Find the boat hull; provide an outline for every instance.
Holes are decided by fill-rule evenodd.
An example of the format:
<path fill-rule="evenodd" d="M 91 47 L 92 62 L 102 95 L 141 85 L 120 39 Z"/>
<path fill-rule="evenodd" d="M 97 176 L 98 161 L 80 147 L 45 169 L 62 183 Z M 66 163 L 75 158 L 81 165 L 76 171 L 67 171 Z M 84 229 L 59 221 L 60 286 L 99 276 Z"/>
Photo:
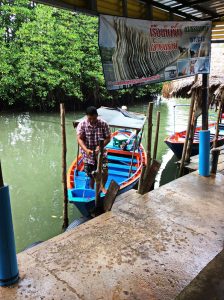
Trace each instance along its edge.
<path fill-rule="evenodd" d="M 165 142 L 167 145 L 173 152 L 178 159 L 180 159 L 182 156 L 183 149 L 184 145 L 184 143 L 177 143 L 166 140 L 165 141 Z M 191 156 L 198 155 L 199 153 L 199 143 L 193 143 L 192 145 Z M 224 139 L 222 139 L 217 142 L 217 146 L 219 147 L 223 145 L 224 145 Z M 210 143 L 210 147 L 212 148 L 213 142 L 212 140 Z"/>
<path fill-rule="evenodd" d="M 94 213 L 95 203 L 95 199 L 91 200 L 93 201 L 86 202 L 74 201 L 70 201 L 71 204 L 72 202 L 83 216 L 88 217 L 90 216 L 93 211 Z M 133 183 L 129 185 L 125 188 L 118 191 L 118 195 L 120 195 L 134 188 L 138 182 L 139 180 L 138 178 L 137 180 L 133 182 Z M 102 198 L 104 198 L 103 196 Z"/>
<path fill-rule="evenodd" d="M 164 140 L 164 141 L 168 146 L 174 153 L 178 159 L 182 157 L 182 153 L 185 141 L 186 135 L 186 131 L 181 131 L 183 132 L 177 132 L 172 135 Z M 202 129 L 201 127 L 197 127 L 194 134 L 194 140 L 192 146 L 191 152 L 191 156 L 196 155 L 199 153 L 199 133 Z M 224 145 L 224 124 L 220 123 L 219 126 L 219 135 L 218 139 L 217 144 L 218 147 Z M 216 127 L 216 123 L 211 123 L 209 124 L 210 136 L 210 147 L 212 147 L 213 141 L 215 137 Z"/>
<path fill-rule="evenodd" d="M 141 173 L 142 166 L 146 163 L 146 156 L 145 151 L 142 145 L 133 153 L 133 151 L 129 149 L 123 150 L 114 146 L 113 141 L 107 146 L 108 170 L 108 178 L 107 182 L 105 186 L 107 190 L 112 179 L 113 180 L 116 181 L 120 187 L 118 194 L 121 194 L 135 187 L 139 180 Z M 68 196 L 69 202 L 74 204 L 83 216 L 89 216 L 94 211 L 95 205 L 95 191 L 89 187 L 89 179 L 86 175 L 84 171 L 84 164 L 82 155 L 80 155 L 77 161 L 78 163 L 78 172 L 76 172 L 76 159 L 72 164 L 68 172 L 67 181 L 68 192 Z M 113 133 L 112 138 L 116 137 L 120 134 L 128 134 L 128 136 L 131 136 L 132 132 L 124 130 Z M 105 195 L 101 192 L 101 197 L 102 201 Z"/>

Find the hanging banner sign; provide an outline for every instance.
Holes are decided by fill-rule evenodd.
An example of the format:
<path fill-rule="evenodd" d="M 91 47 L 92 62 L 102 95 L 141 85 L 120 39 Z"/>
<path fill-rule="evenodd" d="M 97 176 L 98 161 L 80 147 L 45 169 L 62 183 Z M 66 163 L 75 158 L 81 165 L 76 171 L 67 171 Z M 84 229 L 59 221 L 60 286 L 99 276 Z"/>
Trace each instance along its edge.
<path fill-rule="evenodd" d="M 211 21 L 206 21 L 190 22 L 150 21 L 104 15 L 100 15 L 99 43 L 105 79 L 108 90 L 120 89 L 137 85 L 141 85 L 186 77 L 201 73 L 207 74 L 210 70 L 211 34 Z"/>

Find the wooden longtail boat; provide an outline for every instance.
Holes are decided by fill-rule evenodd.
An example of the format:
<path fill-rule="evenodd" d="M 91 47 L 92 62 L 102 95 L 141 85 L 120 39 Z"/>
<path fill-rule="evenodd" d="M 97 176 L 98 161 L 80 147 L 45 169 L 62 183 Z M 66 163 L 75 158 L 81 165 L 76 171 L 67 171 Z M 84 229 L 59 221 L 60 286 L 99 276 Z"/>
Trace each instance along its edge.
<path fill-rule="evenodd" d="M 142 167 L 145 163 L 146 156 L 145 151 L 141 143 L 142 130 L 146 119 L 144 115 L 129 112 L 119 109 L 112 109 L 103 107 L 103 108 L 98 109 L 98 113 L 99 117 L 107 121 L 110 127 L 123 128 L 112 133 L 112 137 L 110 142 L 107 146 L 108 172 L 108 179 L 105 186 L 108 189 L 111 180 L 115 180 L 119 184 L 120 188 L 118 194 L 123 193 L 133 188 L 138 183 L 141 173 Z M 95 190 L 90 188 L 89 183 L 89 179 L 84 171 L 84 163 L 82 155 L 79 155 L 77 159 L 74 160 L 69 169 L 67 176 L 68 198 L 70 203 L 73 203 L 84 216 L 89 216 L 95 205 Z M 126 145 L 123 150 L 121 147 L 122 143 Z M 101 193 L 100 196 L 104 199 L 105 194 Z M 75 123 L 77 125 L 80 120 Z"/>
<path fill-rule="evenodd" d="M 177 157 L 177 158 L 181 158 L 186 136 L 186 131 L 181 131 L 183 132 L 176 132 L 172 135 L 166 138 L 164 141 Z M 191 155 L 197 155 L 199 152 L 199 131 L 202 130 L 202 127 L 197 127 L 195 130 L 193 144 L 192 143 L 192 148 Z M 223 145 L 224 143 L 224 124 L 219 124 L 219 135 L 218 139 L 217 144 L 218 147 Z M 209 124 L 210 136 L 210 145 L 212 148 L 212 144 L 215 136 L 216 128 L 216 122 Z"/>

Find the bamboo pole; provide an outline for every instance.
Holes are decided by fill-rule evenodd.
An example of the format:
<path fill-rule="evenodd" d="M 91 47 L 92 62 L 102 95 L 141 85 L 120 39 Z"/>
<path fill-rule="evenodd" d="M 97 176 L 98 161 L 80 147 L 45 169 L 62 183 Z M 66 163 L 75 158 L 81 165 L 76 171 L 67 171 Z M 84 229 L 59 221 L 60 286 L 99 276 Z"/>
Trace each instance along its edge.
<path fill-rule="evenodd" d="M 64 199 L 63 214 L 63 224 L 62 228 L 64 229 L 68 227 L 69 222 L 68 217 L 68 196 L 67 192 L 66 175 L 66 167 L 67 169 L 66 162 L 66 154 L 67 150 L 66 143 L 66 137 L 65 118 L 65 110 L 64 103 L 61 103 L 60 106 L 61 127 L 62 143 L 62 182 Z"/>
<path fill-rule="evenodd" d="M 219 125 L 222 112 L 222 103 L 220 102 L 218 111 L 217 118 L 216 131 L 213 143 L 213 148 L 216 148 L 217 147 L 219 132 Z"/>
<path fill-rule="evenodd" d="M 4 183 L 2 171 L 1 164 L 1 160 L 0 163 L 0 188 L 4 187 Z"/>
<path fill-rule="evenodd" d="M 152 135 L 152 126 L 153 126 L 152 122 L 153 106 L 153 102 L 150 102 L 148 108 L 148 125 L 147 142 L 147 166 L 149 167 L 151 163 L 151 151 Z"/>
<path fill-rule="evenodd" d="M 197 121 L 196 112 L 197 105 L 197 101 L 195 99 L 194 104 L 194 108 L 192 114 L 190 129 L 188 142 L 187 145 L 186 155 L 185 158 L 185 162 L 190 162 L 190 159 L 192 148 L 193 143 L 194 139 L 194 135 Z M 193 98 L 194 96 L 194 92 L 192 96 Z"/>
<path fill-rule="evenodd" d="M 191 98 L 191 102 L 190 107 L 188 121 L 187 131 L 186 134 L 185 141 L 183 149 L 181 161 L 179 173 L 179 176 L 181 176 L 183 175 L 183 171 L 184 167 L 185 159 L 187 148 L 190 132 L 191 123 L 193 110 L 194 106 L 195 98 L 193 95 Z"/>
<path fill-rule="evenodd" d="M 155 138 L 154 147 L 153 156 L 153 160 L 155 160 L 157 155 L 158 141 L 159 134 L 160 120 L 160 111 L 157 111 L 157 115 L 156 128 Z"/>

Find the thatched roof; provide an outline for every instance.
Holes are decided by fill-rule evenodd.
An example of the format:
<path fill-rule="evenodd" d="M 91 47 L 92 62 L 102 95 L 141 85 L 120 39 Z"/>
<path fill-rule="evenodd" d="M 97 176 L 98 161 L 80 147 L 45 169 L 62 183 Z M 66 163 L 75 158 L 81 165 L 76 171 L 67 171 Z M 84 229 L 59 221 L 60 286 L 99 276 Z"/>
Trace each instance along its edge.
<path fill-rule="evenodd" d="M 224 58 L 224 45 L 212 45 L 211 72 L 209 78 L 209 103 L 212 104 L 216 103 L 221 100 L 224 101 L 224 62 L 223 64 Z M 199 74 L 198 79 L 194 84 L 195 77 L 189 77 L 185 79 L 181 79 L 172 81 L 167 83 L 164 83 L 162 92 L 164 97 L 167 98 L 175 97 L 178 98 L 187 98 L 191 97 L 193 90 L 199 95 L 201 93 L 202 83 L 202 76 Z"/>

